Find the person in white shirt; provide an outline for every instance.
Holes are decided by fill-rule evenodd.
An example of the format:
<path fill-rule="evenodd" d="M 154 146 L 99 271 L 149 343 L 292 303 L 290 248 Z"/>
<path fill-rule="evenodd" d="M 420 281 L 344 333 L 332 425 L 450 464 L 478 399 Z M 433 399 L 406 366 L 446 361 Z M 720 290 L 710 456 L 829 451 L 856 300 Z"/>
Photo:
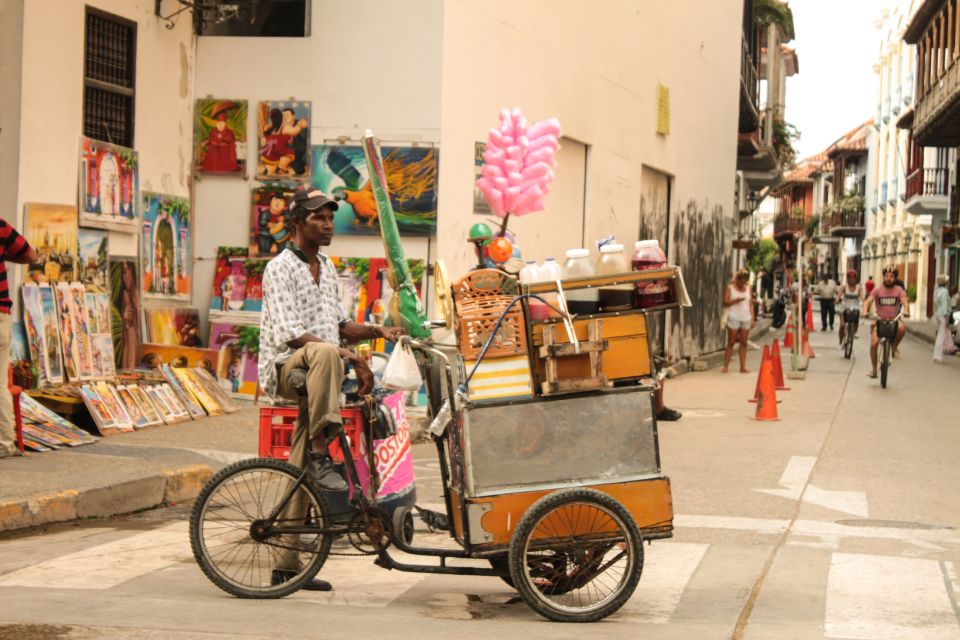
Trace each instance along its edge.
<path fill-rule="evenodd" d="M 755 326 L 755 320 L 750 288 L 748 287 L 749 273 L 745 270 L 739 270 L 724 290 L 723 306 L 728 310 L 727 323 L 728 340 L 724 358 L 722 373 L 728 372 L 729 364 L 732 357 L 734 347 L 739 341 L 739 361 L 741 373 L 750 373 L 746 368 L 746 355 L 750 330 Z"/>

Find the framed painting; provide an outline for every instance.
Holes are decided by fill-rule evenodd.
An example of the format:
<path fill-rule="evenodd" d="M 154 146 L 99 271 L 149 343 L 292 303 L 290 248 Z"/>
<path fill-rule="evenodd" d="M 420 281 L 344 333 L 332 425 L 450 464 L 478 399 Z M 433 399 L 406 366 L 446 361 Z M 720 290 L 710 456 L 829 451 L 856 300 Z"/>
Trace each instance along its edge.
<path fill-rule="evenodd" d="M 94 140 L 80 136 L 79 192 L 79 222 L 81 226 L 133 233 L 137 231 L 137 207 L 139 191 L 138 155 L 135 150 Z"/>
<path fill-rule="evenodd" d="M 58 282 L 54 290 L 59 314 L 60 334 L 66 372 L 70 381 L 88 380 L 94 377 L 89 333 L 83 285 L 79 283 Z"/>
<path fill-rule="evenodd" d="M 28 265 L 26 272 L 26 281 L 35 283 L 65 281 L 69 282 L 78 279 L 78 240 L 77 207 L 70 205 L 27 203 L 24 208 L 24 237 L 39 256 L 38 262 Z"/>
<path fill-rule="evenodd" d="M 135 429 L 140 429 L 150 425 L 149 420 L 143 410 L 136 402 L 128 387 L 123 385 L 118 385 L 114 388 L 121 402 L 129 415 Z"/>
<path fill-rule="evenodd" d="M 134 427 L 131 417 L 124 404 L 117 392 L 115 386 L 104 382 L 97 382 L 93 386 L 96 390 L 108 409 L 110 414 L 114 417 L 116 427 L 122 431 L 132 431 Z"/>
<path fill-rule="evenodd" d="M 174 415 L 181 419 L 193 419 L 191 414 L 175 390 L 171 387 L 170 383 L 166 382 L 156 387 L 158 393 L 163 399 L 168 407 L 172 410 Z"/>
<path fill-rule="evenodd" d="M 258 159 L 255 179 L 262 181 L 297 181 L 308 182 L 310 178 L 311 162 L 310 128 L 311 124 L 311 103 L 307 101 L 259 101 L 257 108 Z"/>
<path fill-rule="evenodd" d="M 216 377 L 220 386 L 235 397 L 254 399 L 258 384 L 258 361 L 260 329 L 259 325 L 241 324 L 229 321 L 210 318 L 210 348 L 219 350 L 216 362 Z"/>
<path fill-rule="evenodd" d="M 247 132 L 248 104 L 246 100 L 238 100 L 204 98 L 196 100 L 195 106 L 194 143 L 194 152 L 195 172 L 202 174 L 237 175 L 241 177 L 245 175 L 247 153 Z"/>
<path fill-rule="evenodd" d="M 95 387 L 89 384 L 85 384 L 80 387 L 81 397 L 97 428 L 102 436 L 109 430 L 119 430 L 116 424 L 116 420 L 112 414 L 109 408 Z"/>
<path fill-rule="evenodd" d="M 86 285 L 92 285 L 103 291 L 107 291 L 108 283 L 107 263 L 109 252 L 108 232 L 92 229 L 78 229 L 78 255 L 76 279 L 81 281 Z"/>
<path fill-rule="evenodd" d="M 320 145 L 313 148 L 313 165 L 312 184 L 339 201 L 335 219 L 335 233 L 380 236 L 379 213 L 374 199 L 363 152 L 360 146 L 338 145 Z M 430 146 L 412 147 L 381 147 L 391 203 L 400 235 L 431 236 L 437 232 L 438 149 Z"/>
<path fill-rule="evenodd" d="M 117 369 L 133 369 L 137 367 L 142 339 L 140 320 L 140 303 L 139 282 L 137 276 L 137 259 L 133 257 L 119 257 L 111 257 L 109 264 L 112 329 L 115 364 Z"/>
<path fill-rule="evenodd" d="M 41 315 L 42 339 L 44 351 L 44 359 L 49 383 L 58 384 L 62 383 L 67 379 L 67 375 L 61 353 L 61 342 L 58 317 L 59 311 L 54 289 L 48 285 L 42 285 L 37 288 Z"/>
<path fill-rule="evenodd" d="M 210 311 L 229 312 L 239 314 L 247 313 L 252 317 L 258 317 L 262 310 L 263 298 L 262 281 L 268 258 L 255 258 L 227 255 L 220 256 L 218 251 L 218 264 L 215 272 L 213 296 L 212 294 Z M 233 248 L 220 247 L 225 250 Z"/>
<path fill-rule="evenodd" d="M 281 252 L 291 241 L 291 226 L 288 207 L 293 191 L 292 187 L 281 185 L 267 185 L 252 189 L 249 252 L 248 256 L 255 257 L 274 256 Z"/>
<path fill-rule="evenodd" d="M 160 370 L 179 402 L 185 407 L 191 418 L 205 417 L 206 413 L 191 393 L 187 390 L 179 377 L 174 373 L 175 369 L 168 364 L 160 365 Z"/>
<path fill-rule="evenodd" d="M 141 267 L 142 289 L 144 297 L 157 297 L 190 300 L 192 275 L 192 247 L 190 203 L 188 199 L 151 192 L 143 192 L 142 208 Z"/>
<path fill-rule="evenodd" d="M 201 338 L 199 332 L 200 320 L 199 309 L 192 307 L 162 307 L 144 306 L 143 311 L 144 315 L 145 341 L 149 343 L 189 347 L 205 347 L 204 342 Z"/>
<path fill-rule="evenodd" d="M 226 413 L 232 413 L 239 410 L 241 407 L 236 401 L 232 399 L 224 388 L 218 384 L 217 380 L 205 370 L 201 368 L 195 368 L 191 370 L 193 376 L 204 390 L 221 406 Z"/>
<path fill-rule="evenodd" d="M 44 328 L 40 298 L 40 287 L 34 284 L 24 284 L 21 289 L 23 302 L 23 324 L 30 356 L 30 360 L 36 363 L 38 372 L 38 386 L 46 386 L 52 383 L 62 383 L 62 375 L 59 380 L 51 380 L 47 362 L 47 354 L 44 344 Z"/>
<path fill-rule="evenodd" d="M 211 394 L 206 391 L 193 374 L 193 369 L 189 368 L 174 368 L 173 373 L 180 381 L 183 387 L 197 402 L 205 410 L 207 414 L 212 416 L 225 414 L 224 410 L 216 401 Z"/>
<path fill-rule="evenodd" d="M 135 401 L 147 420 L 147 426 L 164 424 L 164 419 L 153 403 L 144 391 L 139 385 L 133 384 L 125 387 Z"/>

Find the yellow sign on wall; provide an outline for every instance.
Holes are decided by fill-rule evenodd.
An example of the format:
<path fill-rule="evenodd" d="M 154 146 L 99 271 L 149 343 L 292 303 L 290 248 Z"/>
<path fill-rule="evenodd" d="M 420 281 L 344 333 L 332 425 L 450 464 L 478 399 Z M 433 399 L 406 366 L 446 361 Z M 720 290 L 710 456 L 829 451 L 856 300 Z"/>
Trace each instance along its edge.
<path fill-rule="evenodd" d="M 668 87 L 658 83 L 657 90 L 657 120 L 656 133 L 666 135 L 670 133 L 670 96 Z"/>

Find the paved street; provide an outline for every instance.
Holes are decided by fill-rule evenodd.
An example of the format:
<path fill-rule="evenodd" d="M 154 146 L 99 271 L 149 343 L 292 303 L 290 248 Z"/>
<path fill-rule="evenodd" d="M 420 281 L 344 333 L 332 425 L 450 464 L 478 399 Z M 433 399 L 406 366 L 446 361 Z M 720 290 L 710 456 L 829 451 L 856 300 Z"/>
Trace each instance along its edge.
<path fill-rule="evenodd" d="M 667 404 L 686 413 L 680 422 L 660 424 L 661 462 L 673 481 L 676 536 L 648 546 L 643 577 L 635 596 L 621 612 L 589 628 L 546 623 L 523 604 L 515 592 L 495 578 L 424 576 L 383 571 L 364 558 L 331 557 L 321 575 L 336 584 L 331 594 L 301 592 L 280 601 L 243 601 L 223 594 L 203 576 L 192 559 L 186 533 L 188 504 L 109 520 L 50 526 L 0 538 L 0 638 L 328 638 L 348 634 L 353 637 L 572 638 L 588 633 L 595 638 L 825 638 L 926 640 L 960 638 L 960 465 L 960 421 L 948 392 L 960 384 L 960 358 L 938 367 L 930 361 L 930 344 L 907 337 L 885 390 L 868 377 L 867 339 L 863 330 L 853 360 L 845 360 L 835 347 L 836 335 L 817 332 L 812 336 L 817 355 L 804 380 L 787 380 L 791 390 L 780 393 L 779 422 L 750 421 L 755 375 L 721 374 L 718 369 L 685 375 L 667 382 Z M 439 483 L 432 445 L 417 445 L 415 452 L 421 504 L 439 503 Z M 421 544 L 446 544 L 445 536 L 417 531 Z M 759 352 L 751 351 L 750 367 L 756 372 Z"/>

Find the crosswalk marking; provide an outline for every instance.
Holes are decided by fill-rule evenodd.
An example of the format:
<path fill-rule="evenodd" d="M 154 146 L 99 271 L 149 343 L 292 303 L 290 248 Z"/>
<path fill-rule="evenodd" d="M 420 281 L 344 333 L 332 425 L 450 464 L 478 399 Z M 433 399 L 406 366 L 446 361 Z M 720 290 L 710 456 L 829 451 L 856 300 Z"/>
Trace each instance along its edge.
<path fill-rule="evenodd" d="M 108 589 L 134 578 L 192 558 L 189 544 L 187 522 L 177 522 L 170 525 L 68 554 L 15 571 L 0 578 L 0 587 L 6 586 L 100 590 Z"/>
<path fill-rule="evenodd" d="M 690 579 L 710 547 L 706 544 L 672 542 L 657 545 L 645 551 L 645 563 L 641 579 L 636 592 L 624 607 L 617 619 L 624 622 L 665 624 L 669 622 L 680 601 Z"/>
<path fill-rule="evenodd" d="M 955 640 L 960 638 L 960 625 L 953 609 L 939 562 L 931 560 L 860 554 L 833 553 L 828 577 L 825 631 L 826 637 L 862 640 L 872 640 L 880 638 L 887 640 Z"/>

